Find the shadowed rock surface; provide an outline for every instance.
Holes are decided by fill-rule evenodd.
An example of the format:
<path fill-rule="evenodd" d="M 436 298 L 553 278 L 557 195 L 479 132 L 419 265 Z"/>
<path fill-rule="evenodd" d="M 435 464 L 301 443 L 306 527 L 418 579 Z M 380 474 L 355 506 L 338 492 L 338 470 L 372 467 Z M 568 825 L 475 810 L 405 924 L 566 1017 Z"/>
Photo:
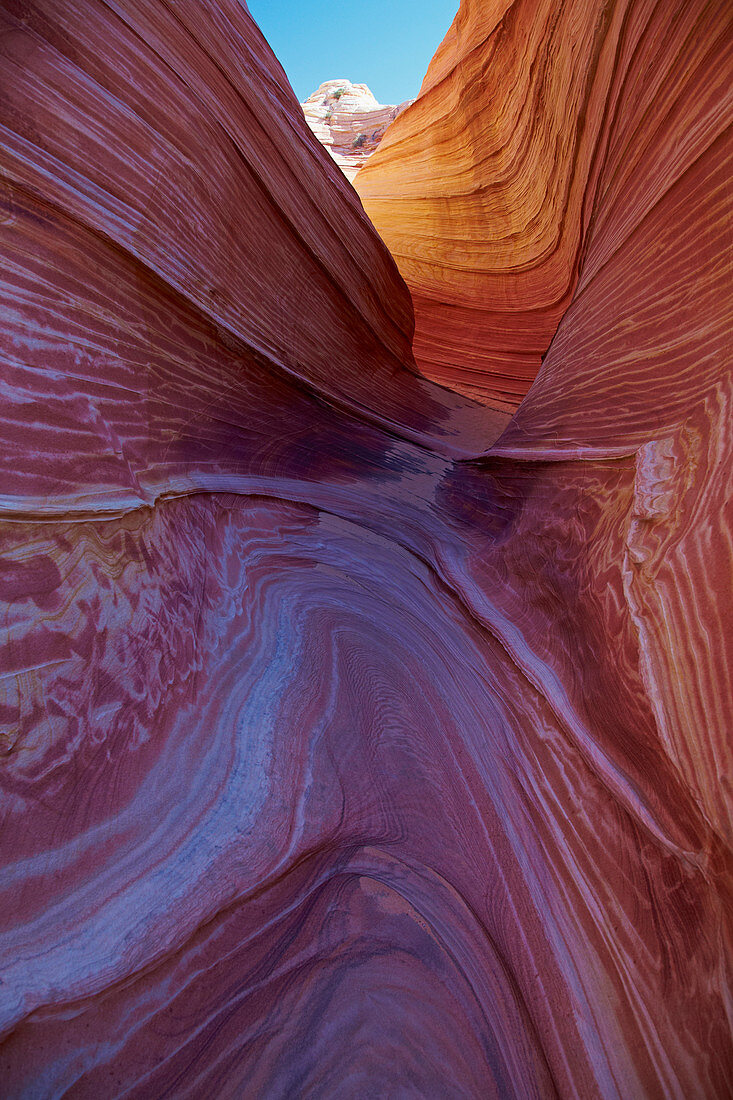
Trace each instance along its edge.
<path fill-rule="evenodd" d="M 505 288 L 476 307 L 470 387 L 462 365 L 432 373 L 489 401 L 516 402 L 546 351 L 539 375 L 514 418 L 420 378 L 412 354 L 411 295 L 347 181 L 310 131 L 282 70 L 239 2 L 6 3 L 0 16 L 3 111 L 2 554 L 0 929 L 0 1080 L 6 1097 L 314 1096 L 727 1098 L 733 1069 L 729 1017 L 731 886 L 731 533 L 730 225 L 731 17 L 728 3 L 464 3 L 414 105 L 401 116 L 359 178 L 382 190 L 373 208 L 382 235 L 414 239 L 418 275 L 435 247 L 435 285 L 414 280 L 420 367 L 430 340 L 450 364 L 444 315 L 463 287 Z M 432 202 L 397 192 L 422 117 Z M 524 169 L 506 151 L 485 106 L 487 84 L 495 104 L 512 101 Z M 520 384 L 497 383 L 504 331 L 531 346 Z M 481 258 L 473 277 L 442 259 L 456 236 Z M 492 172 L 504 173 L 507 234 L 498 228 Z M 433 216 L 451 162 L 465 203 L 444 189 L 442 223 Z M 446 89 L 466 86 L 464 106 L 433 111 Z M 534 310 L 543 316 L 542 339 L 525 336 Z"/>

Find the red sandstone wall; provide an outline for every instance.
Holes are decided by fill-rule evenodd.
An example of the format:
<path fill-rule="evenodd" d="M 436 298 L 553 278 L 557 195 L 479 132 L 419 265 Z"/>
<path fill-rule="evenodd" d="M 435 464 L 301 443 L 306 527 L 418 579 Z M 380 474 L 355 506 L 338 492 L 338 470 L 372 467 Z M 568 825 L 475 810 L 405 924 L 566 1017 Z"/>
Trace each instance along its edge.
<path fill-rule="evenodd" d="M 3 112 L 2 547 L 2 769 L 0 773 L 0 1081 L 7 1096 L 212 1096 L 727 1097 L 733 1066 L 728 1016 L 731 892 L 730 501 L 730 22 L 726 4 L 612 5 L 602 42 L 614 42 L 596 154 L 582 191 L 583 243 L 565 311 L 530 395 L 511 421 L 414 375 L 409 298 L 394 266 L 338 170 L 309 132 L 282 72 L 241 4 L 84 4 L 5 5 L 0 70 Z M 544 50 L 544 7 L 515 5 L 512 33 Z M 523 70 L 508 36 L 494 42 L 494 62 L 473 83 Z M 493 9 L 464 8 L 464 41 L 491 41 Z M 559 42 L 586 42 L 583 12 L 563 4 Z M 455 50 L 450 35 L 427 80 L 437 85 Z M 556 124 L 562 151 L 573 130 L 565 115 Z M 528 283 L 514 276 L 518 305 Z"/>

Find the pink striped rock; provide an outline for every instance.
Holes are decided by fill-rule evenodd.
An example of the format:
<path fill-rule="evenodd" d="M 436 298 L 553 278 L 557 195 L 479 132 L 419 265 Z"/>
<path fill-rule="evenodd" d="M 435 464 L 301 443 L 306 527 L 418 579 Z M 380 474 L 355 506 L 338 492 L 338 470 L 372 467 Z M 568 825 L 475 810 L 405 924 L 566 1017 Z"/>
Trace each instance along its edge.
<path fill-rule="evenodd" d="M 3 626 L 0 696 L 0 1091 L 5 1097 L 486 1097 L 725 1098 L 729 1095 L 733 1058 L 727 1008 L 731 957 L 731 9 L 723 0 L 622 0 L 597 7 L 614 48 L 603 53 L 605 96 L 592 96 L 594 116 L 560 81 L 560 134 L 588 126 L 598 136 L 579 204 L 582 244 L 554 336 L 526 398 L 513 417 L 420 377 L 412 351 L 413 313 L 409 290 L 343 174 L 313 136 L 283 73 L 245 8 L 235 0 L 49 0 L 5 3 L 0 56 L 3 248 L 0 600 Z M 597 8 L 583 0 L 554 4 L 555 23 L 537 22 L 544 0 L 462 5 L 467 72 L 477 100 L 496 75 L 557 64 Z M 480 163 L 487 115 L 456 110 L 424 142 L 459 142 Z M 547 111 L 529 97 L 528 152 L 551 141 Z M 401 116 L 363 175 L 404 135 L 406 156 L 420 99 Z M 483 186 L 462 186 L 474 233 L 485 212 Z M 455 24 L 431 71 L 436 81 L 456 63 Z M 595 79 L 601 53 L 571 54 L 580 81 Z M 507 279 L 517 288 L 517 325 L 521 328 L 523 283 L 507 253 Z M 570 154 L 561 140 L 554 154 L 560 175 Z"/>

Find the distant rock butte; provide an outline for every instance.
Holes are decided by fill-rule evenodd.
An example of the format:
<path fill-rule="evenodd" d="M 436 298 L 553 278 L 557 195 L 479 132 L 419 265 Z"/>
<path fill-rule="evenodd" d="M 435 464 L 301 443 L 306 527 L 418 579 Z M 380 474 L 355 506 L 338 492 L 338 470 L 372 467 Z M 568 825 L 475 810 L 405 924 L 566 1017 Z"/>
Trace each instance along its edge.
<path fill-rule="evenodd" d="M 381 105 L 366 84 L 355 84 L 342 78 L 325 82 L 301 105 L 308 125 L 336 162 L 350 181 L 378 147 L 387 128 L 414 100 L 408 100 L 398 105 Z"/>

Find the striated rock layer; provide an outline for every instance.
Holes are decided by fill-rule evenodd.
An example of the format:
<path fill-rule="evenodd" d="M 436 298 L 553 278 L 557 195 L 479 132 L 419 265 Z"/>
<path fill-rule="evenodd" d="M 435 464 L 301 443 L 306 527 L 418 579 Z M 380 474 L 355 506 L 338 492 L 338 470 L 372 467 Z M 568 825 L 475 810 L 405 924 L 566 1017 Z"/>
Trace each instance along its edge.
<path fill-rule="evenodd" d="M 301 105 L 308 125 L 350 181 L 378 147 L 387 128 L 413 100 L 409 100 L 399 105 L 380 105 L 366 84 L 354 84 L 346 79 L 326 81 Z"/>
<path fill-rule="evenodd" d="M 574 293 L 598 207 L 612 208 L 608 187 L 628 196 L 628 209 L 640 215 L 652 196 L 640 194 L 634 168 L 641 159 L 662 196 L 712 137 L 728 125 L 728 70 L 714 61 L 728 43 L 727 4 L 711 5 L 593 0 L 464 0 L 449 32 L 430 65 L 419 98 L 397 122 L 354 184 L 371 218 L 388 245 L 412 292 L 416 322 L 414 353 L 423 374 L 496 407 L 513 411 L 527 392 Z M 613 164 L 622 164 L 622 177 L 610 183 Z"/>
<path fill-rule="evenodd" d="M 580 198 L 568 199 L 563 233 L 583 211 L 558 327 L 532 389 L 512 420 L 415 374 L 410 295 L 346 180 L 312 134 L 279 66 L 241 3 L 45 2 L 6 4 L 1 16 L 3 302 L 2 361 L 2 768 L 0 772 L 0 1080 L 6 1097 L 394 1096 L 726 1098 L 733 1071 L 729 1010 L 731 927 L 731 558 L 730 195 L 731 32 L 729 4 L 687 0 L 604 5 L 607 38 L 587 53 L 589 4 L 557 4 L 552 26 L 542 4 L 464 5 L 417 102 L 396 124 L 405 136 L 439 84 L 452 85 L 457 27 L 477 101 L 486 82 L 527 114 L 525 186 L 541 190 L 536 225 L 561 273 L 568 257 L 547 228 L 584 161 L 569 134 L 599 134 Z M 475 274 L 517 296 L 501 323 L 522 330 L 522 309 L 544 311 L 539 263 L 518 213 L 513 246 L 486 231 L 484 253 L 503 250 L 503 269 Z M 573 42 L 573 81 L 607 82 L 599 102 L 561 81 L 529 94 L 544 56 L 550 68 Z M 490 317 L 470 337 L 485 401 L 494 387 Z M 434 143 L 470 147 L 459 112 L 434 129 Z M 473 232 L 490 223 L 480 186 L 465 207 Z M 538 147 L 550 146 L 561 185 L 543 175 Z M 378 180 L 393 130 L 361 178 Z M 416 202 L 415 247 L 426 238 Z"/>

